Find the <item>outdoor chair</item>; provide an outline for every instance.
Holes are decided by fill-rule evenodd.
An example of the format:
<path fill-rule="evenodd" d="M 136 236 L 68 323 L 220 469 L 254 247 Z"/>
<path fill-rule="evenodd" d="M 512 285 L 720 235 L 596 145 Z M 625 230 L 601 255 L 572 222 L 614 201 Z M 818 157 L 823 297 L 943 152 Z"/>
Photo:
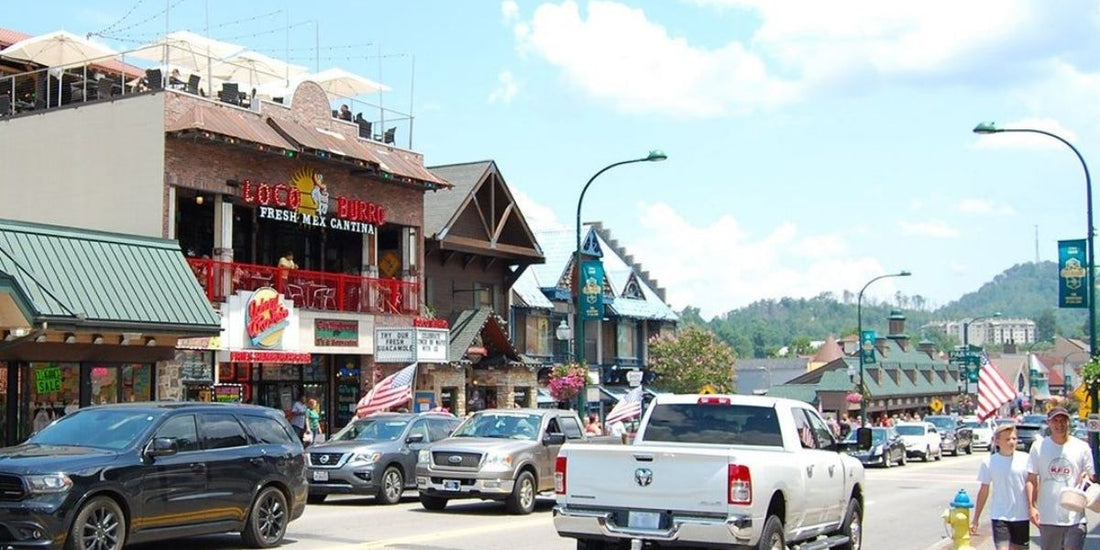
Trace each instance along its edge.
<path fill-rule="evenodd" d="M 372 135 L 371 131 L 372 129 L 372 123 L 362 118 L 362 113 L 358 113 L 356 116 L 355 121 L 359 129 L 358 134 L 360 138 L 370 139 Z"/>
<path fill-rule="evenodd" d="M 222 83 L 222 88 L 219 94 L 219 99 L 223 102 L 235 105 L 240 105 L 240 91 L 237 83 Z"/>
<path fill-rule="evenodd" d="M 97 99 L 109 99 L 113 94 L 113 89 L 114 83 L 110 78 L 102 77 L 96 81 L 96 95 Z"/>
<path fill-rule="evenodd" d="M 199 85 L 201 80 L 201 76 L 195 74 L 189 75 L 188 81 L 186 85 L 185 91 L 190 94 L 199 95 Z"/>
<path fill-rule="evenodd" d="M 163 88 L 163 80 L 162 71 L 158 68 L 151 69 L 146 69 L 146 81 L 147 85 L 150 90 L 158 90 Z"/>
<path fill-rule="evenodd" d="M 395 138 L 396 126 L 386 130 L 383 137 L 383 142 L 386 144 L 394 144 Z"/>
<path fill-rule="evenodd" d="M 0 116 L 7 116 L 12 114 L 12 105 L 11 96 L 4 94 L 6 95 L 0 95 Z"/>

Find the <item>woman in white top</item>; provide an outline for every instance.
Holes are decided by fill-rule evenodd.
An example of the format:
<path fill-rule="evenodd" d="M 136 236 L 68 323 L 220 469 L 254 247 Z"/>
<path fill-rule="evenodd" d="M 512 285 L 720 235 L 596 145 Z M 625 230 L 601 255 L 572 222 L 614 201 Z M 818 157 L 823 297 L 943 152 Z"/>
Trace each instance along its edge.
<path fill-rule="evenodd" d="M 993 496 L 990 511 L 994 544 L 997 550 L 1018 550 L 1028 548 L 1030 538 L 1029 507 L 1025 488 L 1028 476 L 1029 454 L 1014 451 L 1017 443 L 1016 428 L 1014 424 L 1001 424 L 994 430 L 993 439 L 998 451 L 984 459 L 979 467 L 978 480 L 981 485 L 970 527 L 971 534 L 977 534 L 979 519 L 991 491 Z"/>

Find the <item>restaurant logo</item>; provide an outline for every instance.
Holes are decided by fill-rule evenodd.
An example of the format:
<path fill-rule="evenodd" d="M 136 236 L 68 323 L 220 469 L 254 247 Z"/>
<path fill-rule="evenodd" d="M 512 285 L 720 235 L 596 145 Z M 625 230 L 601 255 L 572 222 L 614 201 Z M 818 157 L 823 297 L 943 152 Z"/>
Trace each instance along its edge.
<path fill-rule="evenodd" d="M 288 183 L 255 182 L 245 179 L 242 185 L 242 198 L 245 203 L 260 206 L 259 214 L 261 218 L 348 231 L 372 234 L 376 232 L 376 228 L 385 224 L 387 211 L 383 206 L 367 201 L 331 195 L 323 174 L 311 168 L 303 168 L 295 171 Z"/>
<path fill-rule="evenodd" d="M 271 349 L 280 344 L 284 331 L 289 324 L 289 310 L 282 303 L 281 297 L 276 290 L 270 287 L 263 287 L 253 292 L 246 305 L 245 312 L 245 321 L 246 333 L 252 345 L 257 347 Z"/>

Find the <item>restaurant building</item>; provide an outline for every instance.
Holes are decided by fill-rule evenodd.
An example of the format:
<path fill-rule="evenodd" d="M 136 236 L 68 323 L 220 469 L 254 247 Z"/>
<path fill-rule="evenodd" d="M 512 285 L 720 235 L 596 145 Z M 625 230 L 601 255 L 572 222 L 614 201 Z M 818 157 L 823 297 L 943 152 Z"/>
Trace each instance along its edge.
<path fill-rule="evenodd" d="M 303 394 L 318 399 L 329 429 L 347 422 L 362 391 L 403 364 L 378 364 L 373 358 L 376 327 L 410 327 L 423 312 L 423 201 L 425 193 L 448 190 L 450 184 L 425 169 L 421 154 L 362 135 L 362 126 L 332 117 L 329 94 L 308 80 L 279 102 L 255 98 L 248 106 L 175 89 L 155 89 L 0 116 L 0 162 L 10 183 L 0 216 L 176 240 L 200 289 L 221 316 L 218 335 L 185 339 L 154 398 L 167 399 L 208 399 L 239 400 L 286 409 Z M 50 163 L 51 154 L 66 161 Z"/>

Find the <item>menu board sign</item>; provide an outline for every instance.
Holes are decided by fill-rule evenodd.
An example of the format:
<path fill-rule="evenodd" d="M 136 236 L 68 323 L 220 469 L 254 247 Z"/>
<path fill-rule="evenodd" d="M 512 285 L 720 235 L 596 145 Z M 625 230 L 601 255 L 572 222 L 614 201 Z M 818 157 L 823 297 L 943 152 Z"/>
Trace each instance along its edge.
<path fill-rule="evenodd" d="M 217 402 L 221 402 L 236 403 L 241 401 L 242 386 L 238 384 L 216 384 L 214 387 L 214 400 Z"/>
<path fill-rule="evenodd" d="M 375 328 L 375 361 L 385 363 L 404 363 L 415 362 L 444 363 L 448 361 L 449 329 L 421 328 Z"/>
<path fill-rule="evenodd" d="M 448 347 L 449 331 L 446 329 L 434 329 L 416 328 L 417 342 L 417 362 L 442 363 L 448 362 Z"/>

